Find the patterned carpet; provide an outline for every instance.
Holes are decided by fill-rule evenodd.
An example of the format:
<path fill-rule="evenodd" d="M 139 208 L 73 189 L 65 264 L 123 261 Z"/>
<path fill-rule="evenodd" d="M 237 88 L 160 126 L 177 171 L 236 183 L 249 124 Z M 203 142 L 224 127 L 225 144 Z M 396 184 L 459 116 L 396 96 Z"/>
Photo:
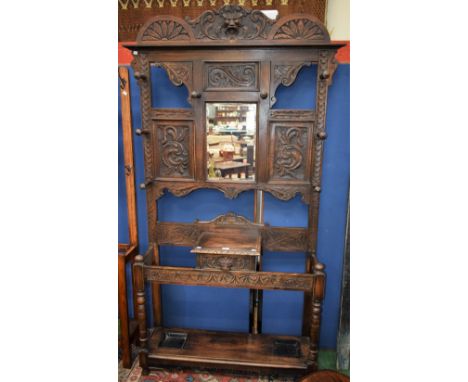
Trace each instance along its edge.
<path fill-rule="evenodd" d="M 230 374 L 218 372 L 212 372 L 200 371 L 193 369 L 183 370 L 185 369 L 176 369 L 172 370 L 166 369 L 156 370 L 152 370 L 148 376 L 142 376 L 137 358 L 130 370 L 122 368 L 119 362 L 119 382 L 294 382 L 293 378 L 273 376 L 254 376 L 243 373 L 241 374 Z M 319 369 L 335 369 L 336 352 L 332 351 L 319 351 Z M 349 375 L 349 371 L 344 373 Z"/>
<path fill-rule="evenodd" d="M 245 373 L 239 374 L 232 374 L 228 373 L 200 371 L 195 369 L 190 369 L 186 370 L 182 369 L 168 369 L 152 370 L 148 376 L 141 376 L 141 368 L 136 360 L 131 370 L 126 373 L 120 368 L 119 373 L 119 382 L 294 382 L 293 378 L 266 376 L 249 375 Z"/>

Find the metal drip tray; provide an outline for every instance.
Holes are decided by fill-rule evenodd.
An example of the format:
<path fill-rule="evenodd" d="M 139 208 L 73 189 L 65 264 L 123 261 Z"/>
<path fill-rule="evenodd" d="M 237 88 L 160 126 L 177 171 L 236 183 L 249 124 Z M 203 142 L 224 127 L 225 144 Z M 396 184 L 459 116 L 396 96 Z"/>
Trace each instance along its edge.
<path fill-rule="evenodd" d="M 278 339 L 274 341 L 273 348 L 273 354 L 277 356 L 300 357 L 300 345 L 299 341 L 295 340 L 286 340 Z"/>
<path fill-rule="evenodd" d="M 188 335 L 187 333 L 173 332 L 164 333 L 164 336 L 158 347 L 166 348 L 170 348 L 183 349 L 184 346 L 187 340 Z"/>

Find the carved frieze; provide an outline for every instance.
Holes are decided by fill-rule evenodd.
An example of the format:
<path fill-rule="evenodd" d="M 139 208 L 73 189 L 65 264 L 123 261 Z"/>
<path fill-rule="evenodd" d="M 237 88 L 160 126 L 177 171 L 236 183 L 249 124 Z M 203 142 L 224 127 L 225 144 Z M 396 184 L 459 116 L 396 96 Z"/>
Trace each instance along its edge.
<path fill-rule="evenodd" d="M 312 291 L 314 276 L 310 274 L 285 273 L 269 272 L 231 271 L 210 270 L 206 269 L 180 268 L 157 266 L 144 266 L 145 279 L 163 284 L 186 285 L 214 286 L 234 288 L 263 289 L 268 289 L 272 290 L 276 289 L 287 290 L 308 291 Z"/>
<path fill-rule="evenodd" d="M 280 43 L 284 41 L 294 43 L 298 41 L 317 42 L 330 42 L 330 37 L 325 27 L 316 17 L 296 14 L 284 17 L 276 21 L 269 18 L 259 10 L 247 9 L 237 4 L 228 4 L 229 0 L 225 0 L 225 5 L 218 9 L 205 11 L 198 17 L 192 20 L 187 17 L 185 20 L 172 16 L 156 16 L 141 27 L 137 37 L 137 42 L 147 45 L 160 42 L 175 43 L 198 40 L 204 42 L 224 40 L 229 40 L 237 42 L 257 40 L 268 40 Z M 256 7 L 257 1 L 252 0 L 252 5 Z"/>
<path fill-rule="evenodd" d="M 238 90 L 253 91 L 258 89 L 258 63 L 207 63 L 205 69 L 205 76 L 206 90 Z"/>
<path fill-rule="evenodd" d="M 181 177 L 192 178 L 191 163 L 191 153 L 192 149 L 191 144 L 191 127 L 187 124 L 171 124 L 157 124 L 156 127 L 158 146 L 159 169 L 158 174 L 159 177 Z"/>

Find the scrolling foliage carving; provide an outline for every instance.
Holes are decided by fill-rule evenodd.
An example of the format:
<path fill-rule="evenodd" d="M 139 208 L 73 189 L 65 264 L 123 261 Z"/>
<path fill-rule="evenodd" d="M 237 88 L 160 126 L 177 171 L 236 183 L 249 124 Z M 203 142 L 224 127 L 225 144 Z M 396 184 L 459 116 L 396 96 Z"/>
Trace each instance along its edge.
<path fill-rule="evenodd" d="M 189 165 L 189 141 L 190 130 L 189 126 L 158 125 L 158 138 L 160 146 L 160 174 L 163 176 L 190 176 Z"/>
<path fill-rule="evenodd" d="M 248 89 L 255 90 L 257 89 L 258 75 L 258 64 L 254 63 L 241 64 L 235 63 L 230 64 L 207 64 L 207 89 L 224 89 L 222 88 L 231 89 L 240 88 L 247 91 Z"/>
<path fill-rule="evenodd" d="M 284 178 L 303 179 L 305 172 L 305 164 L 307 152 L 307 130 L 301 127 L 275 126 L 275 151 L 273 176 L 277 178 Z"/>

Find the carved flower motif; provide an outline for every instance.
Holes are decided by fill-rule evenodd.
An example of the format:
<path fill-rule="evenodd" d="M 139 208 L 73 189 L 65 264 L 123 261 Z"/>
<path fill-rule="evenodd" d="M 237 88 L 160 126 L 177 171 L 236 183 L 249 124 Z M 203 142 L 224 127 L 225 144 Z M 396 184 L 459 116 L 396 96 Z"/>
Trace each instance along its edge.
<path fill-rule="evenodd" d="M 273 39 L 288 39 L 319 40 L 324 39 L 324 34 L 321 28 L 316 24 L 309 20 L 305 19 L 296 19 L 288 22 L 281 26 L 278 30 Z"/>
<path fill-rule="evenodd" d="M 168 20 L 159 20 L 151 24 L 145 31 L 143 35 L 142 40 L 163 40 L 184 39 L 188 39 L 189 37 L 188 33 L 182 25 L 174 21 Z"/>

